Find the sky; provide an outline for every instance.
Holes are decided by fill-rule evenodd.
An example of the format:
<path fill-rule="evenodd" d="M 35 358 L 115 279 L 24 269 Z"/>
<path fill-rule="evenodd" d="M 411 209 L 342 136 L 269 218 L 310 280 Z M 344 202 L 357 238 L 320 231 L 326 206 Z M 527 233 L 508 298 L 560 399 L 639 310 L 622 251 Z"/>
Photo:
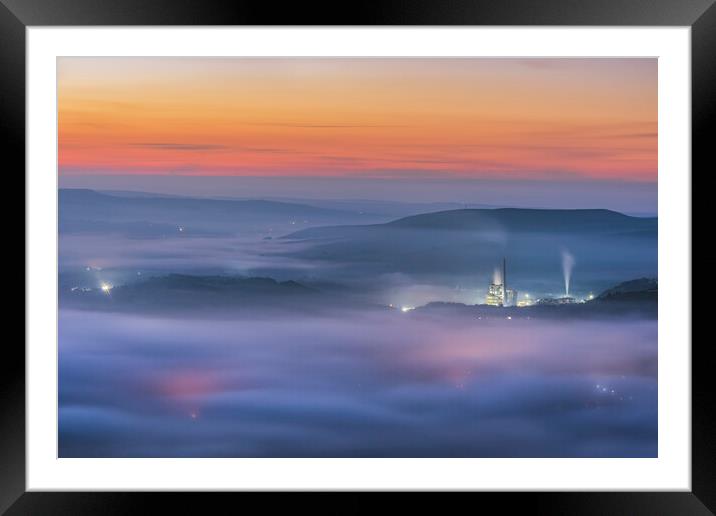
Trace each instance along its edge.
<path fill-rule="evenodd" d="M 657 59 L 343 58 L 58 58 L 59 173 L 61 178 L 88 179 L 123 176 L 125 186 L 132 186 L 132 177 L 212 176 L 291 179 L 286 184 L 295 184 L 298 179 L 347 179 L 352 181 L 443 182 L 498 181 L 518 188 L 535 181 L 544 185 L 568 182 L 588 185 L 597 183 L 612 184 L 615 193 L 621 183 L 657 184 Z"/>

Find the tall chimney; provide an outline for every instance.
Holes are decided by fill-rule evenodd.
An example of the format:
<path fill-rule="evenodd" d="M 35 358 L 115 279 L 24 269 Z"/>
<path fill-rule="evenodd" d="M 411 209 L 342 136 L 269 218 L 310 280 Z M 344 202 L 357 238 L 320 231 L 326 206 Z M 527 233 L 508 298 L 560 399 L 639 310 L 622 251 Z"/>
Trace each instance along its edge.
<path fill-rule="evenodd" d="M 506 293 L 507 289 L 506 276 L 506 259 L 507 258 L 503 257 L 503 265 L 502 278 L 502 282 L 503 290 L 502 288 L 503 300 L 503 306 L 506 306 L 507 295 Z"/>

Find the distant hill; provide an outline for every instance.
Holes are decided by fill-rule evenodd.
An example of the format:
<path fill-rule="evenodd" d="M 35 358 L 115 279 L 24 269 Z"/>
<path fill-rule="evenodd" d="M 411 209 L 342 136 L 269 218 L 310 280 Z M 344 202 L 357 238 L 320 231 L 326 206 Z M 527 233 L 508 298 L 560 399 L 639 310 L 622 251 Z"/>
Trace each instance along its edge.
<path fill-rule="evenodd" d="M 582 209 L 572 210 L 509 208 L 499 208 L 497 209 L 462 209 L 423 214 L 407 217 L 388 223 L 391 226 L 427 229 L 472 230 L 484 227 L 502 228 L 509 231 L 522 232 L 541 231 L 545 232 L 564 231 L 588 231 L 641 230 L 656 228 L 656 219 L 631 217 L 614 211 L 603 209 Z"/>
<path fill-rule="evenodd" d="M 292 229 L 338 222 L 343 223 L 372 222 L 386 219 L 359 215 L 346 211 L 285 202 L 257 200 L 226 200 L 176 197 L 146 194 L 126 196 L 105 193 L 84 189 L 59 189 L 59 214 L 60 230 L 66 232 L 98 232 L 113 231 L 135 236 L 152 236 L 156 234 L 176 235 L 179 227 L 187 234 L 197 233 L 206 234 L 228 233 L 246 231 L 267 232 L 271 230 L 280 235 Z"/>
<path fill-rule="evenodd" d="M 486 288 L 496 267 L 506 256 L 512 285 L 522 292 L 551 291 L 562 285 L 561 252 L 565 248 L 576 258 L 573 287 L 578 291 L 600 290 L 624 277 L 656 274 L 658 220 L 633 217 L 609 210 L 554 210 L 510 209 L 464 209 L 436 212 L 406 217 L 382 224 L 317 227 L 290 233 L 282 240 L 307 244 L 299 247 L 286 246 L 285 255 L 332 265 L 324 270 L 334 271 L 336 280 L 376 278 L 386 275 L 408 275 L 414 280 L 435 284 L 448 282 L 474 288 Z"/>
<path fill-rule="evenodd" d="M 66 211 L 63 215 L 77 214 L 86 218 L 89 213 L 116 217 L 122 215 L 132 216 L 135 220 L 140 219 L 145 215 L 166 214 L 183 214 L 189 212 L 202 218 L 212 216 L 270 214 L 276 215 L 295 216 L 344 217 L 351 216 L 349 212 L 284 202 L 257 200 L 221 200 L 183 197 L 155 196 L 147 194 L 132 197 L 106 194 L 84 189 L 59 189 L 59 208 Z"/>
<path fill-rule="evenodd" d="M 424 213 L 452 210 L 469 207 L 474 208 L 496 208 L 501 206 L 481 204 L 472 204 L 466 207 L 465 203 L 447 202 L 408 202 L 361 199 L 318 199 L 284 198 L 277 197 L 266 199 L 284 202 L 292 202 L 319 207 L 372 214 L 393 218 L 404 217 Z"/>
<path fill-rule="evenodd" d="M 150 192 L 127 190 L 92 190 L 98 193 L 119 197 L 142 198 L 190 198 L 190 196 L 184 195 L 169 194 Z"/>
<path fill-rule="evenodd" d="M 333 238 L 343 236 L 350 233 L 404 229 L 467 231 L 545 232 L 551 233 L 570 232 L 590 232 L 623 233 L 657 231 L 657 218 L 632 217 L 615 211 L 599 209 L 567 210 L 508 208 L 497 209 L 465 209 L 442 211 L 409 216 L 379 225 L 346 227 L 338 226 L 312 228 L 295 232 L 285 237 L 290 239 Z"/>

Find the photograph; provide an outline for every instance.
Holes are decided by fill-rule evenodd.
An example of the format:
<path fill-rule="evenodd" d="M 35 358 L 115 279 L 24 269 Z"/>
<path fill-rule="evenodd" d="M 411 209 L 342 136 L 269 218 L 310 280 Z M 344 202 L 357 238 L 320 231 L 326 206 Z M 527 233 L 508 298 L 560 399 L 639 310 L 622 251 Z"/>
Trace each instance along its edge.
<path fill-rule="evenodd" d="M 115 57 L 57 57 L 57 452 L 61 458 L 659 458 L 658 365 L 658 59 L 654 57 Z"/>

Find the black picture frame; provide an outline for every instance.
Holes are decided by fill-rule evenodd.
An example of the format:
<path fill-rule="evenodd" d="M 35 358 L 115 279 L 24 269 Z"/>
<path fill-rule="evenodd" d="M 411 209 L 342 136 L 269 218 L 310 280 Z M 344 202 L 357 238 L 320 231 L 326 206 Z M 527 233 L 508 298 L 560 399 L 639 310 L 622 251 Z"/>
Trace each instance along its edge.
<path fill-rule="evenodd" d="M 420 0 L 322 4 L 197 0 L 0 0 L 0 128 L 6 177 L 19 178 L 25 166 L 25 30 L 29 26 L 122 25 L 549 25 L 690 26 L 692 39 L 692 170 L 706 176 L 713 163 L 712 136 L 716 118 L 716 0 L 612 0 L 608 1 L 542 0 L 466 0 L 436 1 Z M 305 509 L 343 513 L 365 512 L 387 508 L 385 495 L 374 493 L 350 493 L 337 500 L 313 493 L 298 493 L 278 496 L 274 493 L 133 493 L 25 492 L 25 353 L 19 337 L 11 338 L 6 330 L 0 369 L 0 511 L 8 515 L 97 514 L 142 514 L 159 504 L 164 512 L 212 514 L 210 506 L 217 503 L 233 505 L 251 500 L 275 508 L 277 503 L 291 510 Z M 711 368 L 708 358 L 709 339 L 692 343 L 692 492 L 486 493 L 465 493 L 449 499 L 416 493 L 409 502 L 423 509 L 445 512 L 457 499 L 476 508 L 487 502 L 499 504 L 501 512 L 514 510 L 551 514 L 705 515 L 716 513 L 716 430 Z M 6 203 L 6 221 L 17 220 L 17 208 Z"/>

